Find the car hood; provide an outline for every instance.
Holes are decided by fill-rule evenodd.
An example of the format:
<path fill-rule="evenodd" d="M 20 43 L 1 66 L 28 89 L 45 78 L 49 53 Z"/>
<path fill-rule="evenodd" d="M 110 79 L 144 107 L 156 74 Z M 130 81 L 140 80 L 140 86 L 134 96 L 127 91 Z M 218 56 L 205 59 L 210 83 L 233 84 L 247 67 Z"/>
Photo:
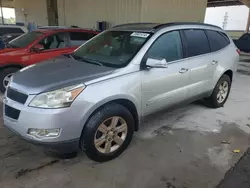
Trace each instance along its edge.
<path fill-rule="evenodd" d="M 28 94 L 35 94 L 43 92 L 50 91 L 61 88 L 76 84 L 80 84 L 112 73 L 115 69 L 111 68 L 88 63 L 72 59 L 67 57 L 62 56 L 42 63 L 32 65 L 23 69 L 22 69 L 15 74 L 11 83 L 10 86 L 24 92 Z"/>
<path fill-rule="evenodd" d="M 1 49 L 0 52 L 0 57 L 7 56 L 19 55 L 25 53 L 26 51 L 26 49 L 20 48 L 4 48 L 6 49 Z"/>

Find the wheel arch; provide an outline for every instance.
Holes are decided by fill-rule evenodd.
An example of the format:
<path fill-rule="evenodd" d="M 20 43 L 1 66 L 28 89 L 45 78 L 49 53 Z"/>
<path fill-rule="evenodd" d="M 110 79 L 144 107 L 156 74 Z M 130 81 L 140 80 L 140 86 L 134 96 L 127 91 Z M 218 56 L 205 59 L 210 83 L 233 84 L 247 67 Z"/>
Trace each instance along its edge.
<path fill-rule="evenodd" d="M 136 107 L 135 102 L 134 102 L 130 99 L 120 97 L 122 98 L 109 99 L 102 101 L 101 101 L 95 105 L 91 110 L 90 108 L 89 114 L 86 116 L 88 117 L 84 123 L 83 130 L 86 124 L 87 124 L 89 120 L 92 116 L 96 112 L 101 108 L 106 105 L 114 103 L 119 104 L 123 106 L 128 109 L 131 113 L 135 121 L 135 131 L 138 131 L 139 129 L 139 125 L 140 121 L 138 109 Z"/>
<path fill-rule="evenodd" d="M 226 71 L 220 76 L 224 75 L 228 75 L 232 83 L 233 77 L 233 71 L 229 69 L 229 70 Z"/>

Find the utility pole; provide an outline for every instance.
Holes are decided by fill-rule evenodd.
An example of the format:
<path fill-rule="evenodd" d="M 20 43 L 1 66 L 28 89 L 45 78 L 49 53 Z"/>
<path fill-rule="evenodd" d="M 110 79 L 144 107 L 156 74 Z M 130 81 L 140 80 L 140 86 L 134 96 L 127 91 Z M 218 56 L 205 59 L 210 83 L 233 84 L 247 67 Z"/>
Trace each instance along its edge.
<path fill-rule="evenodd" d="M 248 19 L 247 23 L 245 33 L 249 33 L 250 19 L 250 8 L 249 11 Z"/>
<path fill-rule="evenodd" d="M 2 0 L 0 0 L 0 8 L 2 19 L 2 24 L 4 24 L 4 19 L 2 5 Z"/>
<path fill-rule="evenodd" d="M 226 29 L 228 22 L 228 16 L 229 18 L 228 13 L 229 12 L 225 12 L 224 19 L 222 27 L 224 29 Z"/>

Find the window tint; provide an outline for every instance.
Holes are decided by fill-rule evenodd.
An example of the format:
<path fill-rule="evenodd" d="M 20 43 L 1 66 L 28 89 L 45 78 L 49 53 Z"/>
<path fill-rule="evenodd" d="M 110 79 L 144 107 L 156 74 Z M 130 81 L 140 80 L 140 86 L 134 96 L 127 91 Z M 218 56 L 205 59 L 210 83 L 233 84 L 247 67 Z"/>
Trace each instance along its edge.
<path fill-rule="evenodd" d="M 70 32 L 70 38 L 72 47 L 73 46 L 77 46 L 81 45 L 96 35 L 96 34 L 84 32 Z"/>
<path fill-rule="evenodd" d="M 209 39 L 211 50 L 212 52 L 217 51 L 225 47 L 230 43 L 228 38 L 222 34 L 218 32 L 209 30 L 207 30 L 207 35 Z"/>
<path fill-rule="evenodd" d="M 66 48 L 68 46 L 67 41 L 67 37 L 66 33 L 59 33 L 55 35 L 51 35 L 46 37 L 38 43 L 44 46 L 44 50 L 54 49 L 59 48 Z"/>
<path fill-rule="evenodd" d="M 5 27 L 1 28 L 0 26 L 0 35 L 11 33 L 24 33 L 24 31 L 20 28 L 13 28 L 11 27 L 7 28 L 9 27 Z"/>
<path fill-rule="evenodd" d="M 168 62 L 169 62 L 181 59 L 183 58 L 182 47 L 182 45 L 180 35 L 178 31 L 174 31 L 165 34 L 159 37 L 151 47 L 148 52 L 147 55 L 148 58 L 153 58 L 160 59 L 164 58 Z"/>
<path fill-rule="evenodd" d="M 204 31 L 202 30 L 184 30 L 185 36 L 186 36 L 187 44 L 187 49 L 188 57 L 190 57 L 205 54 L 210 52 L 210 49 L 207 37 Z"/>

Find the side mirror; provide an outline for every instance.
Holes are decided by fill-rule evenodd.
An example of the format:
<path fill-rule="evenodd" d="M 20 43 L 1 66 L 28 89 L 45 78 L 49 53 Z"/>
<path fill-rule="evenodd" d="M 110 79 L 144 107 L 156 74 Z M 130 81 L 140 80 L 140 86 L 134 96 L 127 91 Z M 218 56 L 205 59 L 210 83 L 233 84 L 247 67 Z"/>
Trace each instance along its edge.
<path fill-rule="evenodd" d="M 146 67 L 153 68 L 166 68 L 168 67 L 168 63 L 167 63 L 166 59 L 156 59 L 148 58 L 146 62 Z"/>
<path fill-rule="evenodd" d="M 44 50 L 44 46 L 40 44 L 37 44 L 32 48 L 34 52 L 39 52 Z"/>

